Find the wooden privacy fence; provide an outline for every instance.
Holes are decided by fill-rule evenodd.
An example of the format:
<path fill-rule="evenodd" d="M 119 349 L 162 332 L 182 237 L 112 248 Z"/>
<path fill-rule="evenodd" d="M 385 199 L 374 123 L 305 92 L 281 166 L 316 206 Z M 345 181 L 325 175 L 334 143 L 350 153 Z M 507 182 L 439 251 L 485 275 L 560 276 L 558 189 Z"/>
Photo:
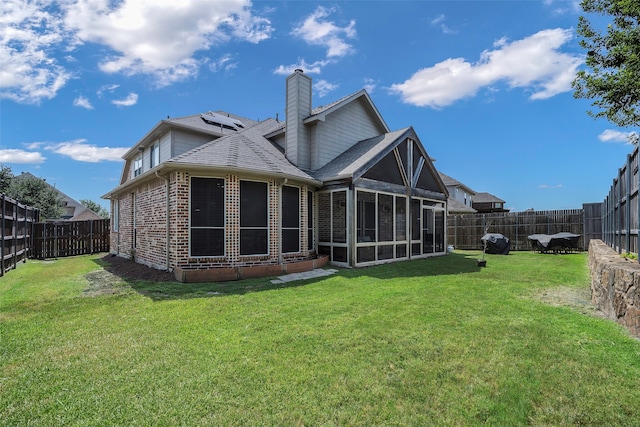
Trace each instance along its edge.
<path fill-rule="evenodd" d="M 29 255 L 32 240 L 33 228 L 39 217 L 39 212 L 37 209 L 21 204 L 1 193 L 2 215 L 1 219 L 2 239 L 2 245 L 0 249 L 0 276 L 3 276 L 6 271 L 16 267 L 17 263 L 21 261 L 25 262 Z"/>
<path fill-rule="evenodd" d="M 638 146 L 636 146 L 632 153 L 628 155 L 626 163 L 618 170 L 618 174 L 613 180 L 610 190 L 603 203 L 602 216 L 602 240 L 609 246 L 620 252 L 630 252 L 638 254 L 639 247 L 638 238 L 638 231 L 640 227 L 639 205 L 640 201 L 638 194 L 639 183 L 638 162 Z"/>
<path fill-rule="evenodd" d="M 589 207 L 589 213 L 594 212 L 589 203 L 581 209 L 545 211 L 530 211 L 509 213 L 467 214 L 449 215 L 447 219 L 447 239 L 448 245 L 452 245 L 457 249 L 482 249 L 481 237 L 486 233 L 500 233 L 510 239 L 512 250 L 530 250 L 532 245 L 527 236 L 534 234 L 555 234 L 561 232 L 570 232 L 581 236 L 578 243 L 578 249 L 588 248 L 588 241 L 592 238 L 600 238 L 599 223 L 590 217 L 588 224 L 585 220 L 585 208 Z"/>
<path fill-rule="evenodd" d="M 32 257 L 40 259 L 63 257 L 109 251 L 109 244 L 110 222 L 108 218 L 101 220 L 70 221 L 48 222 L 38 223 L 34 226 Z"/>

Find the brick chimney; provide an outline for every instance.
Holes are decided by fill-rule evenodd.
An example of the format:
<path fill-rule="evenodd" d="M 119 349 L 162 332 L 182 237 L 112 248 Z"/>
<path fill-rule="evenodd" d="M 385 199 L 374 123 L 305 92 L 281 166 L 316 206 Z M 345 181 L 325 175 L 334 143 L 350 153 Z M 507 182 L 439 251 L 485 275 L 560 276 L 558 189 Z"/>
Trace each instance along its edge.
<path fill-rule="evenodd" d="M 312 81 L 310 77 L 306 76 L 302 69 L 296 69 L 286 80 L 286 124 L 285 135 L 286 139 L 285 154 L 288 159 L 295 165 L 302 169 L 310 169 L 311 165 L 311 155 L 309 130 L 304 125 L 303 120 L 311 115 L 312 105 Z"/>

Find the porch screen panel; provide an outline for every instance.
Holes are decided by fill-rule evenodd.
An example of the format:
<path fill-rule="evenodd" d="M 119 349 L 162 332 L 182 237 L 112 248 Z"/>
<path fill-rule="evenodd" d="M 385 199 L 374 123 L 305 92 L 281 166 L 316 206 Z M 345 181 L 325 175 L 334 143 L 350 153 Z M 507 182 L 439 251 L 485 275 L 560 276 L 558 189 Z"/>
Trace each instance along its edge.
<path fill-rule="evenodd" d="M 411 255 L 421 255 L 421 244 L 419 243 L 421 235 L 421 204 L 420 200 L 412 199 L 410 207 L 411 223 L 411 229 L 410 233 L 412 242 L 411 245 Z"/>
<path fill-rule="evenodd" d="M 214 178 L 206 178 L 192 177 L 191 181 L 190 222 L 190 248 L 192 256 L 224 256 L 224 225 L 225 221 L 224 184 L 224 179 Z"/>
<path fill-rule="evenodd" d="M 378 241 L 384 242 L 394 241 L 394 195 L 378 194 Z"/>
<path fill-rule="evenodd" d="M 319 242 L 331 242 L 331 235 L 332 237 L 331 228 L 331 193 L 324 192 L 326 193 L 318 193 L 318 208 L 319 212 L 318 223 L 318 238 Z"/>
<path fill-rule="evenodd" d="M 373 193 L 362 191 L 357 191 L 357 240 L 359 243 L 366 242 L 376 242 L 376 195 Z"/>
<path fill-rule="evenodd" d="M 406 206 L 406 197 L 396 196 L 395 204 L 395 241 L 403 241 L 407 240 L 407 236 L 406 227 L 407 223 Z"/>
<path fill-rule="evenodd" d="M 362 176 L 362 177 L 378 181 L 391 183 L 399 185 L 405 185 L 394 153 L 392 152 L 387 155 Z"/>
<path fill-rule="evenodd" d="M 445 218 L 444 211 L 435 211 L 435 227 L 434 231 L 435 235 L 435 252 L 444 252 L 445 248 Z"/>
<path fill-rule="evenodd" d="M 433 245 L 434 237 L 434 233 L 433 226 L 434 220 L 433 209 L 427 208 L 423 210 L 423 253 L 425 254 L 434 252 L 434 243 Z"/>
<path fill-rule="evenodd" d="M 282 189 L 282 250 L 283 253 L 292 253 L 300 251 L 300 192 L 299 188 L 290 186 L 283 186 Z"/>
<path fill-rule="evenodd" d="M 240 181 L 240 255 L 268 255 L 268 183 L 248 181 Z"/>
<path fill-rule="evenodd" d="M 347 214 L 346 207 L 347 195 L 346 191 L 340 191 L 332 193 L 332 242 L 337 243 L 346 243 L 347 227 Z"/>

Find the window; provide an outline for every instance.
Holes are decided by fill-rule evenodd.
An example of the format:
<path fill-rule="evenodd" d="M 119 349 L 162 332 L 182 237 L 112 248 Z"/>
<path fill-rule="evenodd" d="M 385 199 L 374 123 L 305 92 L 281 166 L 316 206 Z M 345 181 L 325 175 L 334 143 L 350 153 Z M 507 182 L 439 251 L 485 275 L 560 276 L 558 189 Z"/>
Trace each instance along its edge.
<path fill-rule="evenodd" d="M 190 223 L 190 254 L 195 257 L 202 256 L 224 256 L 225 218 L 225 186 L 224 179 L 214 178 L 205 178 L 191 177 Z"/>
<path fill-rule="evenodd" d="M 299 188 L 290 186 L 282 186 L 282 216 L 281 220 L 282 238 L 282 253 L 292 253 L 300 251 L 300 192 Z"/>
<path fill-rule="evenodd" d="M 160 157 L 159 144 L 160 143 L 156 142 L 150 146 L 150 168 L 152 168 L 156 166 L 160 163 Z"/>
<path fill-rule="evenodd" d="M 240 255 L 268 255 L 268 183 L 248 181 L 240 181 Z"/>
<path fill-rule="evenodd" d="M 142 173 L 142 164 L 143 166 L 142 160 L 142 156 L 140 156 L 134 160 L 134 178 Z"/>
<path fill-rule="evenodd" d="M 314 222 L 313 211 L 313 192 L 309 191 L 307 197 L 307 216 L 308 238 L 308 250 L 314 250 L 314 243 L 313 226 Z"/>

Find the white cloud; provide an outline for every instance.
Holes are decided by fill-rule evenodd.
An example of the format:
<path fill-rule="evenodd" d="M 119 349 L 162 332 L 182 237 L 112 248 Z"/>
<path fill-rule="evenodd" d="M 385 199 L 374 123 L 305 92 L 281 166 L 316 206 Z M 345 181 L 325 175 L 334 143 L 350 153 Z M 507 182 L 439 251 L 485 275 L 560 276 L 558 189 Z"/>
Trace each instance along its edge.
<path fill-rule="evenodd" d="M 366 91 L 370 94 L 374 92 L 377 86 L 377 85 L 374 79 L 369 78 L 365 78 L 367 79 L 364 79 L 364 84 L 363 86 Z"/>
<path fill-rule="evenodd" d="M 609 143 L 621 143 L 632 144 L 635 139 L 636 141 L 639 135 L 635 132 L 623 132 L 611 129 L 607 129 L 602 132 L 598 137 L 602 142 Z"/>
<path fill-rule="evenodd" d="M 332 60 L 324 60 L 316 61 L 312 63 L 308 63 L 303 59 L 299 59 L 298 63 L 294 64 L 286 65 L 280 65 L 274 70 L 274 74 L 283 75 L 288 75 L 292 73 L 297 69 L 302 69 L 305 73 L 316 74 L 320 74 L 323 67 L 333 62 Z"/>
<path fill-rule="evenodd" d="M 313 85 L 314 88 L 318 93 L 320 97 L 324 97 L 325 96 L 330 92 L 338 88 L 339 87 L 337 84 L 333 84 L 325 80 L 317 80 Z"/>
<path fill-rule="evenodd" d="M 73 101 L 73 105 L 79 107 L 81 107 L 87 109 L 93 109 L 93 107 L 90 102 L 87 98 L 83 96 L 79 96 Z"/>
<path fill-rule="evenodd" d="M 430 20 L 431 25 L 440 28 L 441 31 L 445 34 L 456 34 L 459 32 L 446 25 L 445 22 L 446 18 L 444 14 L 442 14 Z"/>
<path fill-rule="evenodd" d="M 488 88 L 499 82 L 506 82 L 510 88 L 523 88 L 531 92 L 530 100 L 546 99 L 563 92 L 571 90 L 571 83 L 579 66 L 583 61 L 581 57 L 561 52 L 559 48 L 572 38 L 572 31 L 564 29 L 552 29 L 541 31 L 529 37 L 509 43 L 504 39 L 498 40 L 494 45 L 495 50 L 482 51 L 479 62 L 471 63 L 462 58 L 450 58 L 431 67 L 419 70 L 405 82 L 392 85 L 390 91 L 400 94 L 404 102 L 418 106 L 438 108 L 450 105 L 459 100 L 474 96 L 481 88 Z"/>
<path fill-rule="evenodd" d="M 117 2 L 98 2 L 94 0 L 77 0 L 74 6 L 68 8 L 65 22 L 68 27 L 75 29 L 80 40 L 102 44 L 111 48 L 114 53 L 100 63 L 100 69 L 107 73 L 144 74 L 153 75 L 160 86 L 184 80 L 197 74 L 201 61 L 193 57 L 197 51 L 209 49 L 213 45 L 229 41 L 233 38 L 255 43 L 270 37 L 273 30 L 268 19 L 252 15 L 250 8 L 251 4 L 248 0 L 211 1 L 203 0 L 125 0 Z"/>
<path fill-rule="evenodd" d="M 99 147 L 86 143 L 85 139 L 76 140 L 59 143 L 46 144 L 45 149 L 71 158 L 77 161 L 93 163 L 104 161 L 121 161 L 124 154 L 129 148 L 121 148 Z"/>
<path fill-rule="evenodd" d="M 107 73 L 144 74 L 152 77 L 159 87 L 187 79 L 197 74 L 200 66 L 207 59 L 199 59 L 197 54 L 219 44 L 237 40 L 256 43 L 269 38 L 273 31 L 270 21 L 253 13 L 250 0 L 213 1 L 209 0 L 121 0 L 117 1 L 95 0 L 3 0 L 0 18 L 0 97 L 24 103 L 36 103 L 55 97 L 57 93 L 76 74 L 64 66 L 73 66 L 76 62 L 70 52 L 82 44 L 89 43 L 100 45 L 107 54 L 99 62 L 100 69 Z M 65 64 L 60 64 L 57 58 L 66 58 Z"/>
<path fill-rule="evenodd" d="M 51 1 L 39 0 L 27 2 L 23 0 L 3 0 L 0 15 L 0 81 L 0 98 L 6 98 L 21 103 L 36 104 L 45 99 L 53 98 L 72 76 L 51 54 L 51 50 L 56 48 L 68 37 L 63 27 L 60 16 L 52 12 Z"/>
<path fill-rule="evenodd" d="M 550 185 L 548 184 L 542 184 L 538 185 L 538 188 L 543 189 L 559 189 L 563 187 L 563 185 L 561 184 Z"/>
<path fill-rule="evenodd" d="M 119 100 L 112 100 L 111 102 L 115 105 L 121 107 L 125 107 L 132 106 L 136 104 L 138 100 L 138 95 L 135 93 L 130 93 L 126 98 Z"/>
<path fill-rule="evenodd" d="M 309 44 L 321 46 L 327 48 L 327 58 L 338 57 L 343 57 L 354 52 L 353 46 L 347 43 L 345 39 L 352 39 L 356 37 L 355 20 L 351 20 L 348 25 L 341 27 L 333 22 L 325 19 L 335 12 L 335 8 L 326 8 L 322 6 L 318 6 L 316 10 L 309 16 L 298 26 L 293 29 L 292 34 L 302 39 Z"/>
<path fill-rule="evenodd" d="M 216 61 L 210 64 L 209 67 L 212 72 L 218 72 L 222 71 L 227 72 L 231 71 L 237 68 L 238 64 L 237 62 L 233 62 L 233 56 L 229 54 L 224 55 Z"/>
<path fill-rule="evenodd" d="M 38 164 L 43 163 L 46 159 L 41 153 L 35 152 L 31 152 L 19 149 L 0 149 L 0 163 L 30 164 Z"/>
<path fill-rule="evenodd" d="M 116 89 L 120 87 L 120 85 L 116 84 L 110 84 L 108 85 L 104 85 L 99 88 L 97 92 L 97 94 L 100 98 L 106 92 L 112 92 L 116 90 Z"/>

